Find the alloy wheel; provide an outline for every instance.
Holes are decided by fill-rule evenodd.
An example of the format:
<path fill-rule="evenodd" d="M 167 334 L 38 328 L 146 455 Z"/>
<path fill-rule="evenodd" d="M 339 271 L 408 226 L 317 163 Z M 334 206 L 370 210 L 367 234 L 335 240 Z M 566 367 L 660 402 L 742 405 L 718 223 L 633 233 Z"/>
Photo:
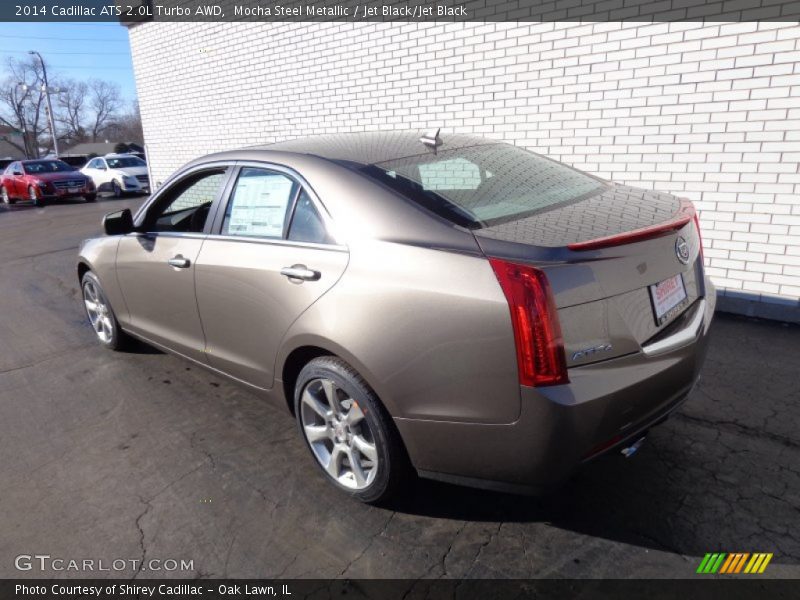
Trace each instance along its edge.
<path fill-rule="evenodd" d="M 303 390 L 300 403 L 302 429 L 314 456 L 329 476 L 342 486 L 354 490 L 362 490 L 368 487 L 374 480 L 379 468 L 378 454 L 374 435 L 359 404 L 330 379 L 318 378 L 310 381 Z"/>
<path fill-rule="evenodd" d="M 95 283 L 88 279 L 84 284 L 83 289 L 84 302 L 89 319 L 94 330 L 100 340 L 104 343 L 109 343 L 113 336 L 113 323 L 111 319 L 110 311 L 101 293 Z"/>
<path fill-rule="evenodd" d="M 8 194 L 7 190 L 4 186 L 0 192 L 1 197 L 2 195 L 2 202 L 6 204 L 10 204 L 10 198 Z"/>

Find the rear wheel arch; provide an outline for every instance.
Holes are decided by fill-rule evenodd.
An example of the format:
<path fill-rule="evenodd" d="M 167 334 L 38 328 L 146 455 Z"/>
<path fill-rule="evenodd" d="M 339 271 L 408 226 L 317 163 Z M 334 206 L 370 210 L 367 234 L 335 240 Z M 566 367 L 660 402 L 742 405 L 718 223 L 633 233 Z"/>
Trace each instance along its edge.
<path fill-rule="evenodd" d="M 283 390 L 286 404 L 289 411 L 294 415 L 294 390 L 298 376 L 305 365 L 314 359 L 319 357 L 326 356 L 341 358 L 337 354 L 319 346 L 307 345 L 298 347 L 291 351 L 286 358 L 281 369 Z"/>
<path fill-rule="evenodd" d="M 289 352 L 284 360 L 279 371 L 281 375 L 284 394 L 288 409 L 294 415 L 294 394 L 297 378 L 304 366 L 314 359 L 323 356 L 328 356 L 342 360 L 350 366 L 362 379 L 379 400 L 384 409 L 391 416 L 397 416 L 398 414 L 393 403 L 378 386 L 374 385 L 374 376 L 367 367 L 343 348 L 332 342 L 322 339 L 303 339 L 302 343 Z"/>
<path fill-rule="evenodd" d="M 345 362 L 355 372 L 374 395 L 389 419 L 390 425 L 406 447 L 405 441 L 396 426 L 393 417 L 400 415 L 394 405 L 373 382 L 374 376 L 369 370 L 349 353 L 332 342 L 314 339 L 312 340 L 304 340 L 308 343 L 299 345 L 289 352 L 279 371 L 282 375 L 282 389 L 287 408 L 294 417 L 296 417 L 294 406 L 294 394 L 298 377 L 305 366 L 316 358 L 325 357 L 335 358 Z"/>

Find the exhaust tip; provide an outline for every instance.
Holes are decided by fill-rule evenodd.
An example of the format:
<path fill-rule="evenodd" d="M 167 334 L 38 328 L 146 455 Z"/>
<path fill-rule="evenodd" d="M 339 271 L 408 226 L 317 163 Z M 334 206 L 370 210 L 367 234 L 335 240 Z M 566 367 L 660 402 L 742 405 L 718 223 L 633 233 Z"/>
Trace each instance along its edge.
<path fill-rule="evenodd" d="M 629 458 L 636 454 L 643 444 L 646 438 L 646 435 L 643 435 L 630 445 L 626 447 L 621 449 L 621 453 L 625 458 Z"/>

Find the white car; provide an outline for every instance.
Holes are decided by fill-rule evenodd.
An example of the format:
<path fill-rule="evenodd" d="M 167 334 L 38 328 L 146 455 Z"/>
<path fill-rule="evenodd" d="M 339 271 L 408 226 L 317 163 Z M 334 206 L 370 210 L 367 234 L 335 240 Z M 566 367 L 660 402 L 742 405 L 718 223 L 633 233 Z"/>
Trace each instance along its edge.
<path fill-rule="evenodd" d="M 81 169 L 81 173 L 91 178 L 96 186 L 98 192 L 111 191 L 116 197 L 120 197 L 123 193 L 150 193 L 150 184 L 146 162 L 137 156 L 128 154 L 109 154 L 102 157 L 97 157 L 91 160 Z"/>

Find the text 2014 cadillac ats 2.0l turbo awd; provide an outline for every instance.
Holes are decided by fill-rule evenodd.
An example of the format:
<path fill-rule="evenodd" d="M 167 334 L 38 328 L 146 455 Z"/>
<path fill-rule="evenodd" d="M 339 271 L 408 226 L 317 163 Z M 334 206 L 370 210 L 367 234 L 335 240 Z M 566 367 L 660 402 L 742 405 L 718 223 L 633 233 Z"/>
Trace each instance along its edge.
<path fill-rule="evenodd" d="M 691 202 L 673 196 L 612 184 L 513 146 L 473 137 L 404 132 L 341 135 L 303 139 L 211 155 L 188 164 L 168 180 L 134 216 L 127 209 L 105 217 L 105 237 L 84 241 L 77 264 L 86 310 L 101 344 L 117 350 L 132 336 L 181 355 L 266 393 L 292 411 L 314 459 L 333 484 L 363 501 L 384 500 L 408 474 L 497 489 L 537 491 L 557 485 L 579 464 L 615 447 L 633 452 L 647 429 L 661 421 L 685 399 L 699 377 L 716 295 L 704 276 L 698 223 Z"/>

